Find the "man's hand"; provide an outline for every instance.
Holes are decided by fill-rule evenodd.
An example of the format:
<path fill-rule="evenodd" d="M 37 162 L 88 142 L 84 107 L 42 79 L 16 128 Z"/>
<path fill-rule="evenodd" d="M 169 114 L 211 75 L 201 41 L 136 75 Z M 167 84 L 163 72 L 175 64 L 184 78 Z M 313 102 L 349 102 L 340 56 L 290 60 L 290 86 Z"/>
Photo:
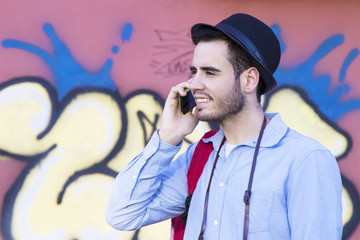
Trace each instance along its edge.
<path fill-rule="evenodd" d="M 162 117 L 161 126 L 159 132 L 159 136 L 161 141 L 174 145 L 178 145 L 183 139 L 186 135 L 190 134 L 194 130 L 197 125 L 199 121 L 196 117 L 196 112 L 194 113 L 190 112 L 185 115 L 181 115 L 179 109 L 179 95 L 184 96 L 188 95 L 184 89 L 189 88 L 189 81 L 180 84 L 172 88 L 167 98 L 164 109 Z"/>

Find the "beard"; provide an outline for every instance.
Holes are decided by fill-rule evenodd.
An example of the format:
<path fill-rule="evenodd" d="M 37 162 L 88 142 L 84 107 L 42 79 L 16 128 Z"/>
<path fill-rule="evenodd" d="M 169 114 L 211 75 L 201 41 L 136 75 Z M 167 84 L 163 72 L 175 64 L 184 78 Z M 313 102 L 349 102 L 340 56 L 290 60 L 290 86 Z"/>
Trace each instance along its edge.
<path fill-rule="evenodd" d="M 233 85 L 224 96 L 214 101 L 215 105 L 211 112 L 204 110 L 198 110 L 196 117 L 201 121 L 208 121 L 222 123 L 222 122 L 235 116 L 243 110 L 245 105 L 245 99 L 243 94 L 241 91 L 240 81 L 235 81 Z M 202 93 L 208 96 L 213 102 L 213 98 L 208 95 L 210 94 Z"/>

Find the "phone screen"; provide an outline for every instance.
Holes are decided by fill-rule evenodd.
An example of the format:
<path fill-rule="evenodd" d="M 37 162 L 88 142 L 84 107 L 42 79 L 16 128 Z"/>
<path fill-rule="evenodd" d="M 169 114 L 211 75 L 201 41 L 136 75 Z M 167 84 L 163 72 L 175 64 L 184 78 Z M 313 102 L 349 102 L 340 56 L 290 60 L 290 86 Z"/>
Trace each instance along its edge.
<path fill-rule="evenodd" d="M 184 90 L 187 92 L 187 95 L 183 97 L 184 96 L 179 95 L 179 106 L 180 112 L 183 116 L 184 115 L 187 113 L 196 106 L 196 103 L 194 98 L 189 88 Z"/>

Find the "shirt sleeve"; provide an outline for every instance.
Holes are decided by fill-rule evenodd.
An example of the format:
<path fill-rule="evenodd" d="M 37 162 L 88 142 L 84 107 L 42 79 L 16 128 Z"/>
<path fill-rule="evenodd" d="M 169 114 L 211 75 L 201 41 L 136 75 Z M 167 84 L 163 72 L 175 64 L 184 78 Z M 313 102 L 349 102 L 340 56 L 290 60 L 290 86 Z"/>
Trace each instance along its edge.
<path fill-rule="evenodd" d="M 179 156 L 177 160 L 173 161 L 174 156 L 180 150 L 181 146 L 174 146 L 160 141 L 156 131 L 142 152 L 133 159 L 128 164 L 117 176 L 109 199 L 106 211 L 106 221 L 113 227 L 119 230 L 134 230 L 147 225 L 161 221 L 180 215 L 185 210 L 185 200 L 187 196 L 187 186 L 186 175 L 193 151 L 191 145 L 183 154 Z"/>
<path fill-rule="evenodd" d="M 336 160 L 330 152 L 325 150 L 317 150 L 311 152 L 300 164 L 290 178 L 288 185 L 288 214 L 292 240 L 306 240 L 315 239 L 340 240 L 342 235 L 342 188 L 341 177 Z"/>

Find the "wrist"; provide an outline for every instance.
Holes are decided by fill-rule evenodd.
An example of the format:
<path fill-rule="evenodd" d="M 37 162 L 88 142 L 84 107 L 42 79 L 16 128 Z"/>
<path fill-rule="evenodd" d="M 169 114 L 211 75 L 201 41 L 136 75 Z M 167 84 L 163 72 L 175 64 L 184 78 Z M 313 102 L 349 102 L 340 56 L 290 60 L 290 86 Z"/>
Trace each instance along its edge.
<path fill-rule="evenodd" d="M 159 129 L 158 134 L 160 141 L 163 142 L 176 146 L 180 144 L 182 141 L 184 137 L 180 137 L 173 132 L 175 131 L 168 131 L 163 129 Z"/>

